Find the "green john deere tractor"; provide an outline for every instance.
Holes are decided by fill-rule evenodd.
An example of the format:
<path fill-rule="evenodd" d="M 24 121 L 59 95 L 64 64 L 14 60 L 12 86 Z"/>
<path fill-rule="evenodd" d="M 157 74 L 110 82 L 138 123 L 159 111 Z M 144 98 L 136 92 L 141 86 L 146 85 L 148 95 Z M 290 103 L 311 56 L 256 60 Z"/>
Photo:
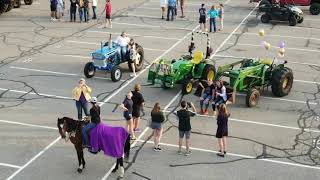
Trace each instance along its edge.
<path fill-rule="evenodd" d="M 232 95 L 232 101 L 234 104 L 235 100 L 236 91 L 242 92 L 246 92 L 246 105 L 249 107 L 253 107 L 257 105 L 259 100 L 260 95 L 260 91 L 266 87 L 271 86 L 272 92 L 275 96 L 280 97 L 286 96 L 290 93 L 293 83 L 293 73 L 291 69 L 284 66 L 288 61 L 275 65 L 275 59 L 244 59 L 239 61 L 219 67 L 217 74 L 217 79 L 221 79 L 228 78 L 229 80 L 227 88 L 229 87 L 233 90 Z"/>
<path fill-rule="evenodd" d="M 168 60 L 162 59 L 158 62 L 152 64 L 149 70 L 148 77 L 148 81 L 152 84 L 160 84 L 164 89 L 169 88 L 174 88 L 177 84 L 181 84 L 182 93 L 185 94 L 191 93 L 193 89 L 193 85 L 195 81 L 202 80 L 215 80 L 215 67 L 213 62 L 208 59 L 212 51 L 210 47 L 210 41 L 208 33 L 196 32 L 192 32 L 191 44 L 189 47 L 189 51 L 190 55 L 184 55 L 178 59 Z M 207 48 L 206 57 L 204 57 L 204 52 L 198 51 L 193 54 L 192 52 L 195 48 L 194 44 L 193 39 L 195 33 L 202 34 L 207 34 Z"/>

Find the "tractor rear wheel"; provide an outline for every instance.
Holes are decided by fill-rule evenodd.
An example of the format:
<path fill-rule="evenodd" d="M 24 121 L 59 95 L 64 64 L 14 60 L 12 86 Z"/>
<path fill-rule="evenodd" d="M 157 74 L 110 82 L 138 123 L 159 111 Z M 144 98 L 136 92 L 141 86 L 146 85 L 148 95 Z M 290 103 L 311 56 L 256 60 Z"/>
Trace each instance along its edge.
<path fill-rule="evenodd" d="M 309 9 L 310 13 L 313 15 L 318 15 L 320 12 L 320 3 L 312 3 Z"/>
<path fill-rule="evenodd" d="M 111 71 L 111 78 L 113 82 L 115 82 L 120 81 L 122 76 L 122 72 L 119 67 L 120 66 L 114 66 Z"/>
<path fill-rule="evenodd" d="M 286 67 L 281 69 L 275 70 L 275 71 L 272 75 L 272 79 L 271 86 L 273 94 L 278 97 L 282 97 L 288 95 L 291 90 L 293 83 L 293 75 L 292 70 Z"/>
<path fill-rule="evenodd" d="M 182 87 L 182 94 L 187 94 L 191 93 L 193 88 L 193 84 L 192 80 L 187 80 L 183 82 Z"/>
<path fill-rule="evenodd" d="M 21 6 L 21 0 L 14 0 L 14 8 L 20 8 Z"/>
<path fill-rule="evenodd" d="M 215 76 L 216 72 L 215 66 L 211 65 L 212 64 L 207 64 L 204 69 L 202 76 L 203 81 L 204 80 L 208 80 L 213 81 L 215 80 Z"/>
<path fill-rule="evenodd" d="M 254 88 L 252 89 L 251 89 L 247 92 L 246 99 L 246 105 L 249 107 L 255 107 L 258 103 L 260 96 L 260 94 L 258 90 Z"/>
<path fill-rule="evenodd" d="M 85 65 L 84 70 L 84 75 L 88 78 L 90 78 L 94 76 L 96 71 L 96 69 L 93 63 L 94 62 L 89 62 Z"/>
<path fill-rule="evenodd" d="M 24 0 L 25 5 L 32 5 L 33 1 L 34 0 Z"/>
<path fill-rule="evenodd" d="M 144 64 L 144 51 L 142 47 L 140 45 L 136 44 L 136 50 L 137 54 L 139 54 L 138 58 L 135 60 L 133 60 L 135 67 L 135 71 L 137 72 L 141 70 L 143 68 Z M 128 62 L 128 67 L 131 73 L 133 71 L 131 65 L 132 64 Z"/>

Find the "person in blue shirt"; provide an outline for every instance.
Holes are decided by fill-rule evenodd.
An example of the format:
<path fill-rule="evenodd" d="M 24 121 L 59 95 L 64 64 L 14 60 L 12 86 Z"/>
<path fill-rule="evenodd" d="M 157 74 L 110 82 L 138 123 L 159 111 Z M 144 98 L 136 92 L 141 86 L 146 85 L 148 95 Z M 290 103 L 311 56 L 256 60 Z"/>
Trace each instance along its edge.
<path fill-rule="evenodd" d="M 212 32 L 212 26 L 215 33 L 216 31 L 216 18 L 218 18 L 219 14 L 218 10 L 217 10 L 215 5 L 214 4 L 208 12 L 208 15 L 210 19 L 210 32 Z"/>
<path fill-rule="evenodd" d="M 173 21 L 175 13 L 174 15 L 174 11 L 176 7 L 176 2 L 177 4 L 176 0 L 168 0 L 168 4 L 167 17 L 167 21 L 169 21 L 170 17 L 171 14 L 171 21 Z"/>

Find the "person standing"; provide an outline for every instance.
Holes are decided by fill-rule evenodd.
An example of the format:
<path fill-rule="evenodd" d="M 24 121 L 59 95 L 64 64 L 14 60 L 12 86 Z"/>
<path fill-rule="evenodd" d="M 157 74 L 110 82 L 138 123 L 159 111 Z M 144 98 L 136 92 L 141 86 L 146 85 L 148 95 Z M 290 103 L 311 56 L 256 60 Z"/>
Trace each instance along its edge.
<path fill-rule="evenodd" d="M 58 4 L 57 2 L 57 19 L 60 19 L 58 20 L 63 21 L 64 9 L 64 0 L 57 0 Z"/>
<path fill-rule="evenodd" d="M 186 143 L 186 151 L 185 155 L 188 156 L 191 154 L 190 147 L 190 140 L 191 128 L 190 117 L 192 117 L 196 115 L 196 110 L 193 104 L 185 101 L 182 101 L 180 105 L 181 105 L 181 108 L 178 112 L 177 110 L 177 115 L 179 122 L 178 128 L 179 130 L 179 147 L 178 154 L 182 154 L 181 148 L 182 146 L 182 142 L 185 135 Z M 189 111 L 187 106 L 189 106 L 189 108 L 192 108 L 192 111 Z"/>
<path fill-rule="evenodd" d="M 79 0 L 79 11 L 80 23 L 81 23 L 84 17 L 84 0 Z"/>
<path fill-rule="evenodd" d="M 75 22 L 76 20 L 76 16 L 77 6 L 79 3 L 79 1 L 77 0 L 70 0 L 70 22 Z"/>
<path fill-rule="evenodd" d="M 216 32 L 216 19 L 218 16 L 218 10 L 217 12 L 216 7 L 214 4 L 209 11 L 208 13 L 210 20 L 210 32 Z"/>
<path fill-rule="evenodd" d="M 90 148 L 89 142 L 89 138 L 88 135 L 91 129 L 93 129 L 98 124 L 101 122 L 100 113 L 100 107 L 97 103 L 97 99 L 96 97 L 92 97 L 92 99 L 90 101 L 92 105 L 92 108 L 90 110 L 90 122 L 81 129 L 81 131 L 83 142 L 83 146 L 86 148 Z"/>
<path fill-rule="evenodd" d="M 133 107 L 132 94 L 130 91 L 126 96 L 126 97 L 122 103 L 120 107 L 123 109 L 123 115 L 127 123 L 127 129 L 131 136 L 131 140 L 136 140 L 136 138 L 133 129 L 133 122 L 132 115 Z"/>
<path fill-rule="evenodd" d="M 228 112 L 225 104 L 221 104 L 219 110 L 219 112 L 217 118 L 217 125 L 216 138 L 218 138 L 219 151 L 220 152 L 216 154 L 221 157 L 224 157 L 226 153 L 226 138 L 228 135 L 228 119 L 230 116 L 229 112 Z"/>
<path fill-rule="evenodd" d="M 184 18 L 185 17 L 184 12 L 184 0 L 179 0 L 180 2 L 181 16 L 179 17 Z"/>
<path fill-rule="evenodd" d="M 50 0 L 50 4 L 51 14 L 51 21 L 56 21 L 57 11 L 57 7 L 58 1 L 56 0 Z"/>
<path fill-rule="evenodd" d="M 168 4 L 167 17 L 167 22 L 168 20 L 169 22 L 170 18 L 172 22 L 174 19 L 175 14 L 174 11 L 176 7 L 176 0 L 168 0 Z M 171 18 L 169 17 L 171 16 Z"/>
<path fill-rule="evenodd" d="M 140 118 L 144 103 L 144 99 L 141 93 L 141 86 L 140 84 L 136 84 L 134 87 L 134 91 L 130 92 L 134 95 L 132 97 L 133 105 L 133 109 L 132 113 L 134 126 L 134 131 L 137 132 L 141 132 L 141 130 L 139 128 Z"/>
<path fill-rule="evenodd" d="M 162 111 L 161 112 L 160 104 L 156 102 L 151 112 L 151 122 L 150 126 L 153 130 L 154 144 L 154 151 L 162 151 L 162 150 L 159 144 L 161 139 L 163 130 L 162 125 L 165 119 L 165 117 Z"/>
<path fill-rule="evenodd" d="M 98 1 L 99 0 L 93 0 L 92 3 L 92 7 L 93 15 L 92 19 L 94 20 L 97 19 L 96 13 L 96 9 Z"/>
<path fill-rule="evenodd" d="M 73 94 L 73 98 L 76 102 L 77 113 L 78 115 L 78 120 L 81 120 L 82 118 L 82 109 L 87 117 L 89 115 L 89 111 L 88 102 L 91 98 L 92 89 L 88 86 L 86 84 L 85 79 L 81 78 L 79 81 L 78 86 L 75 87 L 72 92 Z"/>
<path fill-rule="evenodd" d="M 219 6 L 219 14 L 220 26 L 219 31 L 222 31 L 224 26 L 223 27 L 224 23 L 224 6 L 225 5 L 221 4 Z"/>
<path fill-rule="evenodd" d="M 205 4 L 201 4 L 201 8 L 199 9 L 199 13 L 200 17 L 199 15 L 199 20 L 200 28 L 203 32 L 206 31 L 206 11 Z"/>
<path fill-rule="evenodd" d="M 85 22 L 89 22 L 89 0 L 83 0 L 84 4 L 83 10 L 84 18 Z"/>
<path fill-rule="evenodd" d="M 106 0 L 105 11 L 106 13 L 106 17 L 105 28 L 107 28 L 107 24 L 109 23 L 111 29 L 112 27 L 111 17 L 112 11 L 112 5 L 110 0 Z"/>
<path fill-rule="evenodd" d="M 160 0 L 160 5 L 162 13 L 162 19 L 164 19 L 165 10 L 167 5 L 167 0 Z"/>
<path fill-rule="evenodd" d="M 225 103 L 227 100 L 226 87 L 224 86 L 222 81 L 217 81 L 216 84 L 216 90 L 215 88 L 214 96 L 215 96 L 213 101 L 212 102 L 212 107 L 214 115 L 216 115 L 216 106 L 220 106 L 218 105 Z"/>
<path fill-rule="evenodd" d="M 135 77 L 137 76 L 135 68 L 136 58 L 136 44 L 133 39 L 134 38 L 131 38 L 128 44 L 128 51 L 129 49 L 130 59 L 129 57 L 128 63 L 130 64 L 132 72 L 132 74 L 130 74 L 130 77 Z"/>

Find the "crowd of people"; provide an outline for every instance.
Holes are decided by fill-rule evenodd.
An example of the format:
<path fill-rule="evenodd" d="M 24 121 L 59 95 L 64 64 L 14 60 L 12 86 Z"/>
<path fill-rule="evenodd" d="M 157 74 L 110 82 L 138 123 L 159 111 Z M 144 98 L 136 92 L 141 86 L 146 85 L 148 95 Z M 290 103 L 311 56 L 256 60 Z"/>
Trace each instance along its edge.
<path fill-rule="evenodd" d="M 188 157 L 191 153 L 190 147 L 191 129 L 192 129 L 191 122 L 191 118 L 200 114 L 208 115 L 209 102 L 211 102 L 213 111 L 217 121 L 216 139 L 218 137 L 219 152 L 217 156 L 224 157 L 226 153 L 226 138 L 228 135 L 228 119 L 230 115 L 226 106 L 227 96 L 226 87 L 224 86 L 222 81 L 206 81 L 205 85 L 201 85 L 200 105 L 201 111 L 197 113 L 196 108 L 192 102 L 181 101 L 180 108 L 176 113 L 178 121 L 178 154 L 182 154 Z M 72 91 L 76 106 L 78 119 L 82 121 L 82 112 L 84 112 L 85 116 L 90 118 L 90 122 L 82 128 L 83 148 L 90 148 L 90 144 L 88 134 L 92 128 L 94 128 L 97 124 L 101 122 L 100 107 L 99 107 L 97 98 L 91 96 L 92 90 L 86 83 L 85 79 L 81 78 L 79 81 L 77 86 Z M 141 92 L 141 84 L 136 84 L 133 90 L 127 93 L 120 106 L 123 112 L 123 116 L 126 122 L 126 127 L 133 141 L 137 139 L 135 134 L 141 132 L 140 125 L 140 120 L 141 114 L 144 110 L 145 102 L 144 98 Z M 161 107 L 159 102 L 156 102 L 151 110 L 149 127 L 153 130 L 154 145 L 153 149 L 158 152 L 162 150 L 160 143 L 163 131 L 163 125 L 166 121 L 165 111 Z M 182 148 L 183 141 L 185 138 L 185 144 L 186 150 L 183 154 Z M 89 111 L 89 106 L 90 102 L 93 105 Z M 203 105 L 205 105 L 205 109 L 203 109 Z M 217 108 L 218 113 L 215 112 Z"/>

